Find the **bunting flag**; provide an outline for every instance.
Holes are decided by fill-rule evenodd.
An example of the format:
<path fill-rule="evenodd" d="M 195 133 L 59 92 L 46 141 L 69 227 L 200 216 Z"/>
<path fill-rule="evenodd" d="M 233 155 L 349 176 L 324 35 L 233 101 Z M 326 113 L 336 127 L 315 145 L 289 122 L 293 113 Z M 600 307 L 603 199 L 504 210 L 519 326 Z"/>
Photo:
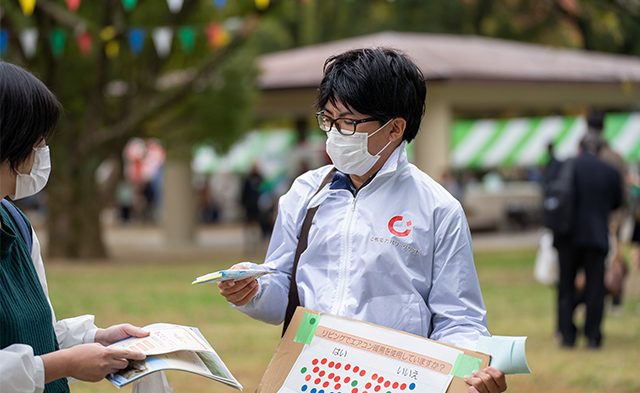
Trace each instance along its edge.
<path fill-rule="evenodd" d="M 194 27 L 184 26 L 178 29 L 178 36 L 183 52 L 188 53 L 192 53 L 195 47 L 195 43 L 196 33 Z"/>
<path fill-rule="evenodd" d="M 451 133 L 452 148 L 451 155 L 451 165 L 456 168 L 493 168 L 503 166 L 536 166 L 544 164 L 548 160 L 547 147 L 549 143 L 553 144 L 556 157 L 562 160 L 576 155 L 579 143 L 586 131 L 587 125 L 584 117 L 554 117 L 519 118 L 499 120 L 460 120 L 454 122 Z M 629 162 L 640 162 L 640 113 L 612 113 L 605 116 L 604 136 L 613 150 L 617 152 Z"/>
<path fill-rule="evenodd" d="M 112 26 L 105 26 L 100 32 L 100 37 L 104 42 L 109 41 L 114 39 L 116 35 L 116 31 L 114 27 Z"/>
<path fill-rule="evenodd" d="M 4 56 L 6 54 L 9 34 L 8 29 L 0 29 L 0 56 Z"/>
<path fill-rule="evenodd" d="M 170 54 L 173 35 L 173 30 L 169 27 L 159 27 L 152 30 L 152 38 L 156 48 L 159 57 L 163 58 Z"/>
<path fill-rule="evenodd" d="M 122 1 L 125 11 L 129 12 L 133 10 L 135 7 L 137 3 L 137 0 L 122 0 Z"/>
<path fill-rule="evenodd" d="M 215 8 L 220 9 L 224 8 L 226 4 L 226 0 L 213 0 L 213 3 Z"/>
<path fill-rule="evenodd" d="M 260 10 L 264 10 L 268 8 L 269 4 L 269 0 L 255 0 L 255 4 L 258 9 Z"/>
<path fill-rule="evenodd" d="M 229 42 L 230 38 L 228 33 L 220 24 L 216 23 L 210 23 L 205 30 L 210 48 L 214 50 L 219 48 L 225 45 Z"/>
<path fill-rule="evenodd" d="M 186 53 L 192 53 L 195 49 L 196 41 L 198 34 L 204 34 L 211 50 L 216 50 L 228 44 L 231 39 L 232 32 L 238 29 L 231 24 L 240 23 L 238 18 L 229 18 L 224 25 L 216 23 L 209 23 L 201 29 L 191 26 L 185 26 L 175 27 L 182 51 Z M 136 27 L 130 28 L 125 34 L 119 35 L 113 26 L 106 26 L 98 33 L 97 37 L 85 30 L 75 32 L 75 41 L 80 54 L 85 57 L 91 54 L 93 47 L 93 39 L 99 39 L 106 44 L 111 41 L 123 39 L 127 40 L 131 52 L 134 56 L 138 56 L 144 51 L 144 43 L 149 32 L 146 28 Z M 174 29 L 170 27 L 161 27 L 153 30 L 151 33 L 158 56 L 167 57 L 171 52 Z M 18 38 L 25 54 L 29 59 L 36 54 L 40 37 L 39 30 L 35 28 L 26 28 L 19 33 Z M 68 32 L 63 29 L 59 28 L 53 30 L 48 37 L 53 53 L 57 57 L 63 54 Z M 6 54 L 10 31 L 3 27 L 0 37 L 2 55 Z M 112 43 L 109 52 L 113 58 L 119 54 L 119 44 L 116 48 Z"/>
<path fill-rule="evenodd" d="M 20 5 L 22 9 L 24 16 L 31 16 L 33 13 L 35 6 L 36 0 L 19 0 Z"/>
<path fill-rule="evenodd" d="M 55 57 L 60 57 L 63 53 L 67 35 L 66 31 L 61 28 L 54 28 L 50 34 L 50 39 L 52 51 Z"/>
<path fill-rule="evenodd" d="M 105 47 L 105 53 L 109 59 L 111 59 L 116 58 L 119 54 L 120 46 L 118 42 L 114 40 L 110 41 L 108 41 Z"/>
<path fill-rule="evenodd" d="M 76 12 L 80 6 L 81 0 L 65 0 L 68 8 L 71 12 Z"/>
<path fill-rule="evenodd" d="M 144 43 L 146 35 L 145 30 L 141 28 L 132 28 L 128 30 L 127 36 L 131 53 L 135 56 L 139 56 L 142 52 L 144 48 Z"/>
<path fill-rule="evenodd" d="M 37 41 L 39 33 L 37 28 L 27 28 L 20 33 L 19 38 L 21 44 L 25 55 L 28 59 L 34 56 L 36 51 L 37 45 Z"/>
<path fill-rule="evenodd" d="M 167 2 L 169 9 L 172 13 L 177 13 L 181 11 L 183 4 L 183 0 L 167 0 Z"/>
<path fill-rule="evenodd" d="M 79 50 L 80 54 L 85 57 L 91 53 L 93 41 L 93 37 L 88 31 L 84 31 L 76 36 L 76 40 Z"/>

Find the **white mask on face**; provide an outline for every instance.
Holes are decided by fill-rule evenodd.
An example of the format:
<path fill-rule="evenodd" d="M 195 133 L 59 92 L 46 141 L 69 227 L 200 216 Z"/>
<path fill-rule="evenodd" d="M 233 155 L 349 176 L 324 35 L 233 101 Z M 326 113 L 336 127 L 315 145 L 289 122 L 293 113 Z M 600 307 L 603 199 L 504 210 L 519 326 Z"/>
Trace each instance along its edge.
<path fill-rule="evenodd" d="M 371 155 L 368 150 L 368 139 L 390 123 L 394 119 L 391 119 L 371 134 L 363 132 L 357 132 L 353 135 L 347 136 L 340 134 L 334 126 L 328 133 L 328 137 L 326 141 L 326 151 L 336 168 L 343 173 L 361 176 L 365 174 L 373 167 L 380 157 L 380 153 L 390 145 L 390 141 L 375 155 Z"/>
<path fill-rule="evenodd" d="M 29 174 L 22 174 L 16 171 L 17 175 L 16 180 L 16 187 L 15 194 L 10 196 L 11 200 L 16 200 L 34 195 L 43 189 L 47 183 L 51 171 L 50 152 L 48 145 L 47 147 L 35 148 L 35 159 L 31 170 Z"/>

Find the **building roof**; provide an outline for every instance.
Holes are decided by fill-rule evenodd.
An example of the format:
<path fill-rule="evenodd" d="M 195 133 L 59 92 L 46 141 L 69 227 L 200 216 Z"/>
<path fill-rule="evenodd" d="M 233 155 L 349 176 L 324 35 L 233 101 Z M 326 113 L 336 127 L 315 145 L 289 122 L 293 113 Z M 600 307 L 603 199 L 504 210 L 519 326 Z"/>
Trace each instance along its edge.
<path fill-rule="evenodd" d="M 383 32 L 375 34 L 314 45 L 262 55 L 258 61 L 262 71 L 258 85 L 264 90 L 317 87 L 321 80 L 324 61 L 329 57 L 347 50 L 365 47 L 380 46 L 392 47 L 403 51 L 411 57 L 421 69 L 427 80 L 462 81 L 525 82 L 550 83 L 566 82 L 571 83 L 613 83 L 640 82 L 640 57 L 609 54 L 604 53 L 546 46 L 485 37 L 414 33 Z"/>

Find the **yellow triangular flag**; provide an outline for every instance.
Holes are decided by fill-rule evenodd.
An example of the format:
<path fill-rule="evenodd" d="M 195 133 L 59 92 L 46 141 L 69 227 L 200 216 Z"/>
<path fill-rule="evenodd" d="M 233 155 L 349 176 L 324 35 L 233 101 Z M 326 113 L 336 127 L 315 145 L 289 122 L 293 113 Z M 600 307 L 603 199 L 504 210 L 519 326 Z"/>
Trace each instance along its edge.
<path fill-rule="evenodd" d="M 255 0 L 256 7 L 260 10 L 265 10 L 269 5 L 269 0 Z"/>
<path fill-rule="evenodd" d="M 37 0 L 19 0 L 22 9 L 25 16 L 31 16 L 33 13 L 36 1 Z"/>

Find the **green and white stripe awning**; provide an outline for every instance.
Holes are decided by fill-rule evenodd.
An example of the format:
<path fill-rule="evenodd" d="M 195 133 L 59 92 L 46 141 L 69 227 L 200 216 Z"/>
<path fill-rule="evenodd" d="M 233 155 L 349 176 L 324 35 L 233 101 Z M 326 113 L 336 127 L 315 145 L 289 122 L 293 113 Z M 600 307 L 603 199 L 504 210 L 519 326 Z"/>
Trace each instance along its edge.
<path fill-rule="evenodd" d="M 451 138 L 452 143 L 451 164 L 454 168 L 491 168 L 503 166 L 522 166 L 543 165 L 547 160 L 547 144 L 553 142 L 555 153 L 560 160 L 577 154 L 577 147 L 587 128 L 585 117 L 568 117 L 554 116 L 552 117 L 520 118 L 493 120 L 489 119 L 479 120 L 463 120 L 455 121 L 452 127 Z M 629 162 L 640 162 L 640 113 L 616 113 L 606 115 L 604 135 L 611 147 Z"/>

